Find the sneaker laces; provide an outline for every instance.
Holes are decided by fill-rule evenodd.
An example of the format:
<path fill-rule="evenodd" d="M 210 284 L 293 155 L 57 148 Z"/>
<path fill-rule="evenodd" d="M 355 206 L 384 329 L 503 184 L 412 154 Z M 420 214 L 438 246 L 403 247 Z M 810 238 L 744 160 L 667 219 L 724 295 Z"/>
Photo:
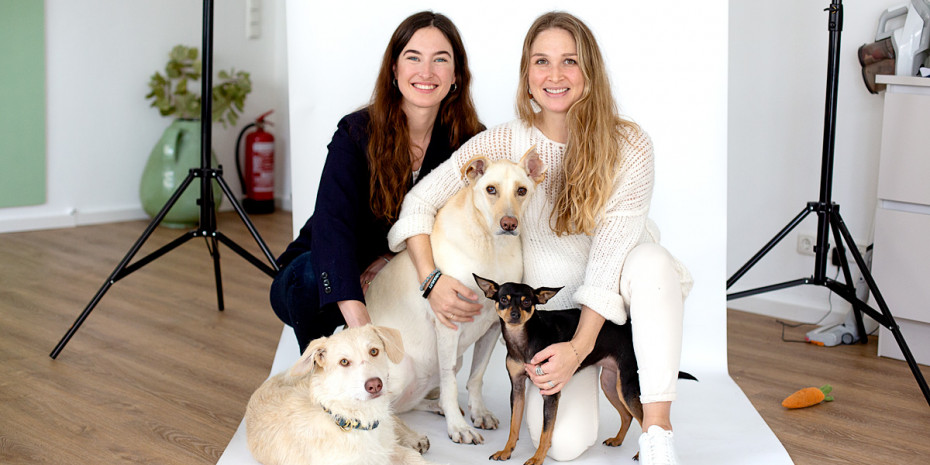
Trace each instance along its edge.
<path fill-rule="evenodd" d="M 648 431 L 641 436 L 640 445 L 640 463 L 644 465 L 679 465 L 674 451 L 673 434 L 671 431 L 667 431 L 658 426 L 653 425 Z"/>

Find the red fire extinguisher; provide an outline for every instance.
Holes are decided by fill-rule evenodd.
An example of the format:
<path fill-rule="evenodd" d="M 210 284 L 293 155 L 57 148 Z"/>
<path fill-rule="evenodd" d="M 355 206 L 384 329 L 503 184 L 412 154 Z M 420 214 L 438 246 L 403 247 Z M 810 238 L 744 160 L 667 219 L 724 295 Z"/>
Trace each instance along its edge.
<path fill-rule="evenodd" d="M 244 197 L 242 201 L 242 206 L 247 213 L 254 214 L 271 213 L 275 210 L 274 203 L 274 136 L 265 130 L 265 126 L 273 123 L 264 120 L 274 110 L 270 110 L 260 116 L 253 122 L 244 127 L 237 138 L 236 149 L 236 165 Z M 257 129 L 246 136 L 244 160 L 245 167 L 244 172 L 240 163 L 240 146 L 243 136 L 252 126 Z"/>

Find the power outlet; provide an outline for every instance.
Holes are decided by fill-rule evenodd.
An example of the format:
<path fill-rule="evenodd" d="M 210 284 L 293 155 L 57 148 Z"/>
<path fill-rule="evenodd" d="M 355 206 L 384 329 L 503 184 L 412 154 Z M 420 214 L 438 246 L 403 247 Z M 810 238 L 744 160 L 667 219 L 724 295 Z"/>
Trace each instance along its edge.
<path fill-rule="evenodd" d="M 839 253 L 839 249 L 834 247 L 831 251 L 831 264 L 838 267 L 840 266 Z M 859 252 L 860 256 L 866 257 L 868 252 L 867 246 L 860 244 L 855 244 Z M 854 259 L 851 253 L 847 249 L 845 252 L 847 261 L 852 267 L 856 266 Z"/>
<path fill-rule="evenodd" d="M 797 251 L 799 254 L 812 256 L 816 255 L 814 249 L 816 242 L 816 237 L 811 235 L 805 234 L 799 234 L 798 237 L 797 247 Z"/>

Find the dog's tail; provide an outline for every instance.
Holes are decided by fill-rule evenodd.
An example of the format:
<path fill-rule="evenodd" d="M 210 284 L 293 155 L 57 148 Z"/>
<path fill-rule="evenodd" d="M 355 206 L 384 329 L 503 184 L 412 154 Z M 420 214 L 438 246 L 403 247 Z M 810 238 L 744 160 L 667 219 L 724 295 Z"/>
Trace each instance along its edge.
<path fill-rule="evenodd" d="M 698 381 L 698 379 L 689 373 L 681 371 L 679 371 L 678 378 L 679 379 L 684 379 L 689 380 Z"/>

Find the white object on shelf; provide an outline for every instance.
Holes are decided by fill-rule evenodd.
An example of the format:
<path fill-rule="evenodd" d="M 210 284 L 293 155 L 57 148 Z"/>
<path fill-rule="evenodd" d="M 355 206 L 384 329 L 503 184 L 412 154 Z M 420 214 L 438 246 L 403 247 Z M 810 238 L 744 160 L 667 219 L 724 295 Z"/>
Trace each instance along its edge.
<path fill-rule="evenodd" d="M 891 37 L 895 52 L 895 74 L 902 76 L 916 76 L 921 65 L 928 55 L 930 48 L 930 0 L 911 0 L 909 4 L 885 10 L 880 17 L 876 41 Z"/>

